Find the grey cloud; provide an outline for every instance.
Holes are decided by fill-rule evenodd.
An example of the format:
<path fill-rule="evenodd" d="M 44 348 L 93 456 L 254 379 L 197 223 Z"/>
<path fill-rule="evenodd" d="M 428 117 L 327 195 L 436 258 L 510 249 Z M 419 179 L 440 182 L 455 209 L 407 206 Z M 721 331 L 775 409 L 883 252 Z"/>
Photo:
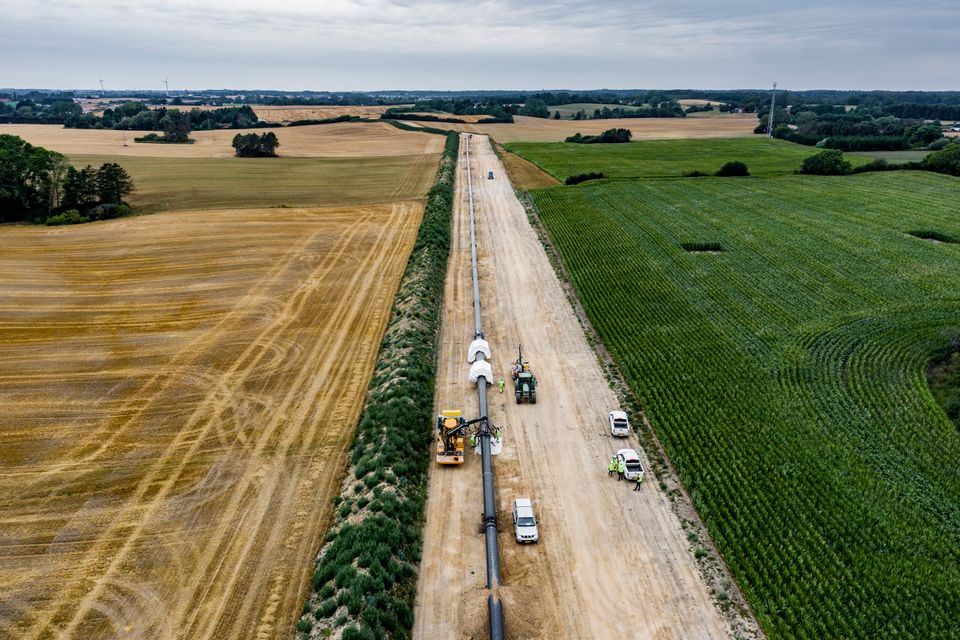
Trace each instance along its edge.
<path fill-rule="evenodd" d="M 368 89 L 380 87 L 487 88 L 704 86 L 709 87 L 764 86 L 775 78 L 790 87 L 951 88 L 958 48 L 955 27 L 960 21 L 960 2 L 906 2 L 889 0 L 791 3 L 732 0 L 722 3 L 673 0 L 586 2 L 579 0 L 482 0 L 474 3 L 449 0 L 293 0 L 269 5 L 258 0 L 170 0 L 160 3 L 101 0 L 96 3 L 27 0 L 4 7 L 0 31 L 0 59 L 19 61 L 4 72 L 0 83 L 24 86 L 91 87 L 90 77 L 102 73 L 116 86 L 154 86 L 158 72 L 182 87 L 218 86 L 291 88 Z M 878 65 L 875 60 L 892 58 L 889 64 Z"/>

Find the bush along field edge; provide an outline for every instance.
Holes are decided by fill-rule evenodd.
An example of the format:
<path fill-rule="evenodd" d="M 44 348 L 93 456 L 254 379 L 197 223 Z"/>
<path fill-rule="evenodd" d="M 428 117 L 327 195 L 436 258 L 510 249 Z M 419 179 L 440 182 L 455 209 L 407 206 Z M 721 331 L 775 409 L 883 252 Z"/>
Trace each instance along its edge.
<path fill-rule="evenodd" d="M 621 409 L 627 412 L 648 461 L 649 469 L 658 483 L 660 489 L 668 499 L 683 529 L 701 576 L 722 615 L 729 625 L 734 637 L 740 640 L 761 640 L 766 637 L 740 588 L 712 540 L 690 497 L 645 414 L 637 396 L 621 371 L 612 353 L 608 351 L 581 304 L 575 287 L 540 215 L 530 192 L 518 190 L 517 195 L 537 236 L 563 288 L 589 344 L 611 388 L 618 397 Z"/>
<path fill-rule="evenodd" d="M 436 182 L 428 194 L 423 220 L 399 288 L 368 390 L 340 495 L 334 498 L 335 518 L 317 557 L 310 592 L 296 627 L 296 638 L 411 638 L 426 496 L 440 314 L 433 311 L 441 308 L 450 246 L 453 187 L 459 143 L 457 133 L 446 133 L 447 138 Z"/>

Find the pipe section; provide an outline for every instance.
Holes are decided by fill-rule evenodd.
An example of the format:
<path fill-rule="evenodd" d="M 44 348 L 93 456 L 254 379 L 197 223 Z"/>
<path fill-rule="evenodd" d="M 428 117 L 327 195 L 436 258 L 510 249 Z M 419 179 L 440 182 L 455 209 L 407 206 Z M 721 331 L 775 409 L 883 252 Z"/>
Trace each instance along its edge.
<path fill-rule="evenodd" d="M 483 493 L 483 523 L 485 539 L 488 598 L 488 615 L 491 640 L 504 640 L 503 607 L 498 592 L 501 580 L 495 495 L 491 446 L 492 431 L 488 419 L 481 424 L 479 436 L 481 448 Z M 474 340 L 483 339 L 476 239 L 474 202 L 473 198 L 470 136 L 466 140 L 466 162 L 471 251 L 475 327 Z M 488 416 L 487 385 L 493 382 L 482 376 L 477 379 L 479 402 L 479 416 L 484 417 Z M 486 355 L 479 351 L 476 355 L 476 362 L 485 361 Z"/>

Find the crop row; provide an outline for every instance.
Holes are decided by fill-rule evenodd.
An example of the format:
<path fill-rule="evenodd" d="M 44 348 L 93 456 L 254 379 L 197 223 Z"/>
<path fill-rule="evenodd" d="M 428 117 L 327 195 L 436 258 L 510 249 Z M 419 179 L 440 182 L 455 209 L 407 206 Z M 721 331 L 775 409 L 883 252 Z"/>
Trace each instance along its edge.
<path fill-rule="evenodd" d="M 424 217 L 406 270 L 396 295 L 392 315 L 386 330 L 351 453 L 351 465 L 341 493 L 335 500 L 338 512 L 317 560 L 310 593 L 296 631 L 326 637 L 339 630 L 343 639 L 410 638 L 413 621 L 412 611 L 420 553 L 430 442 L 439 315 L 431 311 L 441 307 L 450 241 L 450 224 L 453 202 L 453 185 L 459 141 L 457 134 L 449 134 L 435 186 L 429 191 Z"/>
<path fill-rule="evenodd" d="M 900 173 L 831 179 L 793 176 L 734 183 L 720 179 L 623 181 L 534 191 L 535 201 L 589 317 L 633 387 L 717 545 L 770 638 L 956 638 L 960 584 L 960 435 L 929 393 L 924 374 L 930 359 L 960 322 L 960 247 L 910 237 L 911 228 L 935 229 L 948 235 L 960 232 L 957 179 Z M 684 243 L 722 245 L 719 253 L 688 253 Z"/>

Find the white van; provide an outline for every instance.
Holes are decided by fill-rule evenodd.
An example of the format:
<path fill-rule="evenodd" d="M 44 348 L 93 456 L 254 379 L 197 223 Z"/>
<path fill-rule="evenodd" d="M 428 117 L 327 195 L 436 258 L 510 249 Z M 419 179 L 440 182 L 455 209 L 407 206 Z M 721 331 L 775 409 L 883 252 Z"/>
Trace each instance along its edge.
<path fill-rule="evenodd" d="M 638 453 L 633 449 L 622 449 L 617 452 L 617 458 L 624 462 L 626 468 L 625 477 L 629 480 L 635 480 L 638 474 L 643 479 L 644 471 Z"/>
<path fill-rule="evenodd" d="M 539 538 L 536 519 L 533 512 L 531 500 L 524 498 L 518 498 L 513 501 L 513 509 L 512 513 L 515 530 L 516 539 L 518 543 L 537 543 Z"/>
<path fill-rule="evenodd" d="M 608 416 L 610 427 L 611 435 L 621 437 L 628 437 L 630 432 L 630 427 L 627 415 L 624 411 L 611 411 Z"/>

